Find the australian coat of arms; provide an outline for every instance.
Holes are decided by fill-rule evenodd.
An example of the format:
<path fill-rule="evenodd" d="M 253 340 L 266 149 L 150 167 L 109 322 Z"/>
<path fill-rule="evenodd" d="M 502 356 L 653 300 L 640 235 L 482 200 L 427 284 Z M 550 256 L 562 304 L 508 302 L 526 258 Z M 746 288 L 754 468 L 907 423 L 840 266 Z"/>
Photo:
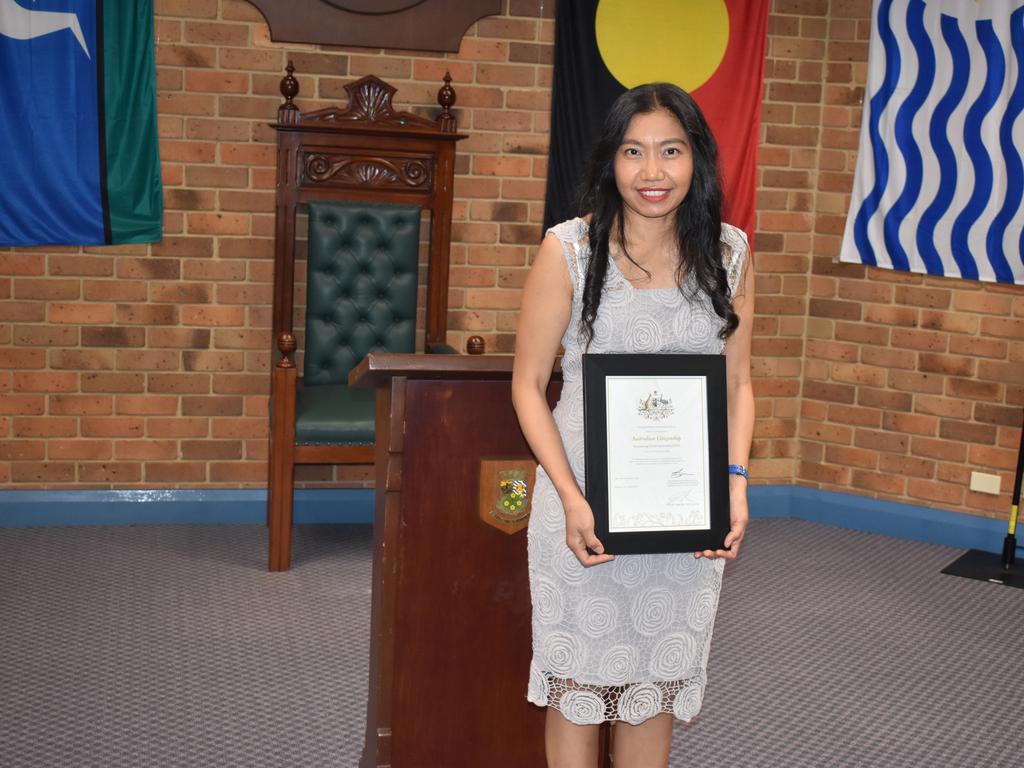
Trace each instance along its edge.
<path fill-rule="evenodd" d="M 637 412 L 641 417 L 654 421 L 661 421 L 674 413 L 674 408 L 671 399 L 661 395 L 656 389 L 653 392 L 640 400 Z"/>

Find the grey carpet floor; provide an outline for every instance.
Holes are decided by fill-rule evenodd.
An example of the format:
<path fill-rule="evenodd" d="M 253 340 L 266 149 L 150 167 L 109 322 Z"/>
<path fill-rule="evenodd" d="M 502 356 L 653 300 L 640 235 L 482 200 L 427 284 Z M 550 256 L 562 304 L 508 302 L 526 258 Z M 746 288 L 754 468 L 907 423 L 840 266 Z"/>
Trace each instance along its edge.
<path fill-rule="evenodd" d="M 304 526 L 297 528 L 295 569 L 282 575 L 264 572 L 265 532 L 261 526 L 155 526 L 0 530 L 0 765 L 4 768 L 193 768 L 356 766 L 362 744 L 366 690 L 371 534 L 366 526 Z M 959 551 L 790 520 L 755 520 L 740 560 L 728 565 L 712 650 L 704 711 L 692 725 L 676 727 L 672 766 L 716 763 L 734 768 L 812 768 L 858 766 L 905 768 L 1019 768 L 1024 762 L 1024 591 L 939 574 Z"/>

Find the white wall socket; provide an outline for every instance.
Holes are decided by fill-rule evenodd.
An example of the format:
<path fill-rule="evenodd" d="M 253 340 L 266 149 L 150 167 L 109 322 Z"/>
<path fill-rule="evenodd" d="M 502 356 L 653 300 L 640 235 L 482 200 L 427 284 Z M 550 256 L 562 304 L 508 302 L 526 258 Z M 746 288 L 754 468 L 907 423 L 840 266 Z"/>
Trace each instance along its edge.
<path fill-rule="evenodd" d="M 976 492 L 995 495 L 999 495 L 1001 486 L 1001 476 L 973 471 L 972 470 L 970 481 L 970 489 Z"/>

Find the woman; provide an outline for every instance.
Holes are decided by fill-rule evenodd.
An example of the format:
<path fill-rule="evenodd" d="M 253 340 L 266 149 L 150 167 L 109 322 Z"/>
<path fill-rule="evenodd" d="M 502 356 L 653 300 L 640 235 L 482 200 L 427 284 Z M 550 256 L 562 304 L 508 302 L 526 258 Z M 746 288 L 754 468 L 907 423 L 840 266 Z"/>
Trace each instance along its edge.
<path fill-rule="evenodd" d="M 551 768 L 597 765 L 598 723 L 615 720 L 614 757 L 615 767 L 667 766 L 674 717 L 686 722 L 699 712 L 705 681 L 705 669 L 724 560 L 736 557 L 748 520 L 745 473 L 730 475 L 731 528 L 722 550 L 676 555 L 609 556 L 595 536 L 593 514 L 584 496 L 581 358 L 582 352 L 724 353 L 727 368 L 729 464 L 747 466 L 755 410 L 749 375 L 754 280 L 742 231 L 721 222 L 716 144 L 696 104 L 685 92 L 667 83 L 634 87 L 614 102 L 593 155 L 582 207 L 590 216 L 553 226 L 542 243 L 524 288 L 513 376 L 513 400 L 524 434 L 539 462 L 528 537 L 534 645 L 528 699 L 547 708 L 546 749 Z M 559 346 L 564 346 L 562 399 L 551 413 L 544 393 Z"/>

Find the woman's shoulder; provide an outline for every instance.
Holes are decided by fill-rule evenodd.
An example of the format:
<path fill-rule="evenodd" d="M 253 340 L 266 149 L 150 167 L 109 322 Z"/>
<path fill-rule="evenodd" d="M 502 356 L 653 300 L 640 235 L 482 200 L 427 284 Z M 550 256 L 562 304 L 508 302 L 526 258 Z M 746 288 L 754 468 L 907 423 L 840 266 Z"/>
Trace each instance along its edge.
<path fill-rule="evenodd" d="M 731 258 L 735 255 L 741 255 L 748 250 L 748 241 L 746 233 L 740 228 L 722 221 L 720 241 L 728 247 L 727 258 Z"/>
<path fill-rule="evenodd" d="M 581 217 L 575 217 L 550 227 L 546 232 L 556 236 L 561 242 L 565 243 L 578 244 L 586 237 L 588 231 L 589 225 L 586 219 Z"/>
<path fill-rule="evenodd" d="M 748 242 L 746 233 L 738 227 L 722 222 L 720 241 L 723 243 L 723 262 L 725 266 L 728 286 L 731 294 L 735 295 L 738 289 L 743 268 L 748 252 Z"/>

